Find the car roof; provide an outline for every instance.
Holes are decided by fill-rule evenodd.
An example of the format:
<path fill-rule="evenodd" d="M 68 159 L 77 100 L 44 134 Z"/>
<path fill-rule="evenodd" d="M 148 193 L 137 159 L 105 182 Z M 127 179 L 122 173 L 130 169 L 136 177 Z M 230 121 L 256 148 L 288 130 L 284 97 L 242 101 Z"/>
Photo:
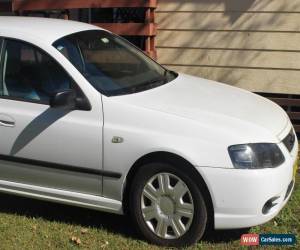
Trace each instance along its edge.
<path fill-rule="evenodd" d="M 60 19 L 47 18 L 31 17 L 2 16 L 0 19 L 0 36 L 6 36 L 6 34 L 11 34 L 15 33 L 23 36 L 26 40 L 26 36 L 31 37 L 39 38 L 45 42 L 52 44 L 55 41 L 60 38 L 70 34 L 86 30 L 97 29 L 101 29 L 95 26 L 85 23 Z"/>

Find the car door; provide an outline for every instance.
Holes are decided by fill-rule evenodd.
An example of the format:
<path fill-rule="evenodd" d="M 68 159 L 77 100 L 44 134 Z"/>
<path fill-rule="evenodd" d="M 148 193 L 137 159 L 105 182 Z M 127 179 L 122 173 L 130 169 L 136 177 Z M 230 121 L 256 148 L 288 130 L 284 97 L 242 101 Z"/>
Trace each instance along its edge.
<path fill-rule="evenodd" d="M 49 104 L 50 98 L 57 92 L 69 89 L 75 89 L 77 96 L 88 104 L 88 99 L 63 68 L 49 55 L 37 47 L 23 41 L 11 39 L 3 39 L 1 54 L 0 87 L 0 180 L 37 186 L 96 195 L 102 195 L 102 127 L 103 123 L 102 116 L 102 110 L 95 110 L 91 108 L 80 108 L 73 110 L 66 108 L 51 108 Z M 100 109 L 102 100 L 99 105 L 95 105 Z"/>

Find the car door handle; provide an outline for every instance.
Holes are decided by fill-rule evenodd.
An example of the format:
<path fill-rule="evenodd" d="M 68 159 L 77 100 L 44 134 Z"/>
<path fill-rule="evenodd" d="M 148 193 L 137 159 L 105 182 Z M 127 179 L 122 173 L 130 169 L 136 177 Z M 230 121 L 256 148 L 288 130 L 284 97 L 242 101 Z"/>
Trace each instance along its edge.
<path fill-rule="evenodd" d="M 15 123 L 16 122 L 10 121 L 0 120 L 0 126 L 10 127 L 14 127 Z"/>
<path fill-rule="evenodd" d="M 9 127 L 14 127 L 15 125 L 15 121 L 12 117 L 8 116 L 10 115 L 0 114 L 0 126 Z"/>

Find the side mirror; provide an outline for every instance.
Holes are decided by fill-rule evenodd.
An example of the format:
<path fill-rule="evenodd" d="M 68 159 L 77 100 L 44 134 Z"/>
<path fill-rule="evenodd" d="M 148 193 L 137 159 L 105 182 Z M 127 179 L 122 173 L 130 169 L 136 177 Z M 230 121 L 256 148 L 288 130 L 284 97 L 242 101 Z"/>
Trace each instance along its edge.
<path fill-rule="evenodd" d="M 50 100 L 50 107 L 54 108 L 63 107 L 64 107 L 72 109 L 76 107 L 76 92 L 73 90 L 69 89 L 69 90 L 62 91 L 55 94 Z"/>

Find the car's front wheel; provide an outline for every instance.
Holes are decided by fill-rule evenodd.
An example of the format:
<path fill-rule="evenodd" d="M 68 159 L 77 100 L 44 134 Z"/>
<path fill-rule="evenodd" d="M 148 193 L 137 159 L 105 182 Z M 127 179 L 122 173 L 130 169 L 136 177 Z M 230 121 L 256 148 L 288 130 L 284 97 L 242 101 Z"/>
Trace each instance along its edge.
<path fill-rule="evenodd" d="M 136 174 L 131 187 L 130 200 L 130 210 L 133 220 L 146 239 L 155 244 L 166 246 L 171 246 L 175 247 L 186 246 L 196 243 L 202 236 L 206 228 L 207 216 L 207 212 L 205 202 L 199 186 L 195 182 L 194 178 L 190 176 L 185 170 L 168 164 L 158 163 L 151 163 L 141 167 Z"/>

